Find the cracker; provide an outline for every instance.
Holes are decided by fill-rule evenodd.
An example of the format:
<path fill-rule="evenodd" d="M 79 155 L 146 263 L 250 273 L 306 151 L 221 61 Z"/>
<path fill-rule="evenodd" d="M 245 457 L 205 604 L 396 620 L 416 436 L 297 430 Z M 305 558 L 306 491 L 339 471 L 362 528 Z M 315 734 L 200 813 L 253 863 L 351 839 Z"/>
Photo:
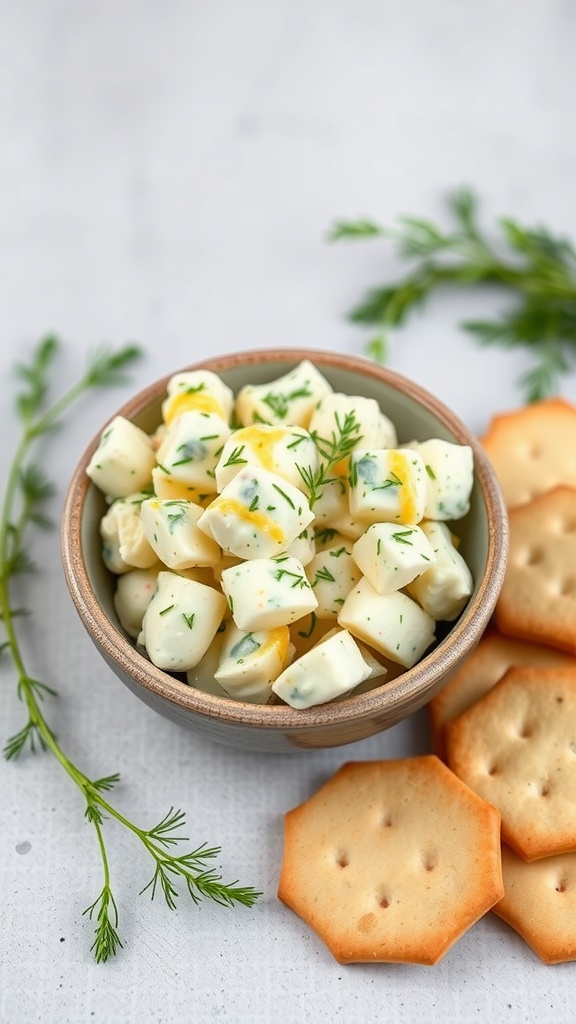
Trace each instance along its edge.
<path fill-rule="evenodd" d="M 510 636 L 550 645 L 576 655 L 576 488 L 561 486 L 510 512 L 510 541 L 508 561 L 503 585 L 495 610 L 495 621 L 500 632 Z"/>
<path fill-rule="evenodd" d="M 576 487 L 576 407 L 562 398 L 551 398 L 493 417 L 482 440 L 482 444 L 495 470 L 502 489 L 507 507 L 512 509 L 561 484 L 566 484 Z"/>
<path fill-rule="evenodd" d="M 502 851 L 502 863 L 505 893 L 503 899 L 493 907 L 493 911 L 516 930 L 547 965 L 576 960 L 576 853 L 559 855 L 530 863 L 525 862 L 504 845 Z"/>
<path fill-rule="evenodd" d="M 278 892 L 279 898 L 307 922 L 339 962 L 408 962 L 432 965 L 438 961 L 456 940 L 503 895 L 500 852 L 499 813 L 462 783 L 438 758 L 431 755 L 394 761 L 348 762 L 307 801 L 285 815 L 285 847 Z"/>
<path fill-rule="evenodd" d="M 445 727 L 448 762 L 453 771 L 483 798 L 498 807 L 502 816 L 502 838 L 526 861 L 576 850 L 576 669 L 572 667 L 543 668 L 514 667 L 483 698 Z"/>
<path fill-rule="evenodd" d="M 474 650 L 461 664 L 443 688 L 427 705 L 433 753 L 445 760 L 446 752 L 444 737 L 444 726 L 484 696 L 505 674 L 510 667 L 523 665 L 544 666 L 564 665 L 576 667 L 576 658 L 553 648 L 503 636 L 494 629 L 488 629 Z"/>

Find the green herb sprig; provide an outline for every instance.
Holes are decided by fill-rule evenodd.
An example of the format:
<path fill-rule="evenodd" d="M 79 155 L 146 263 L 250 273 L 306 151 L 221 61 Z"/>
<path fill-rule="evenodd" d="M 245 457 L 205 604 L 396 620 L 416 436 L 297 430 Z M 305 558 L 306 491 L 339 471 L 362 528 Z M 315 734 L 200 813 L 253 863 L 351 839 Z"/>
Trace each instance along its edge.
<path fill-rule="evenodd" d="M 288 414 L 291 402 L 302 397 L 309 397 L 311 392 L 308 386 L 304 385 L 288 393 L 278 392 L 270 392 L 264 396 L 262 400 L 271 410 L 274 415 L 279 419 L 285 419 Z"/>
<path fill-rule="evenodd" d="M 117 953 L 122 944 L 118 933 L 119 913 L 112 889 L 109 859 L 104 836 L 105 821 L 112 818 L 134 835 L 142 844 L 152 859 L 155 872 L 141 891 L 149 891 L 152 899 L 160 889 L 169 908 L 174 910 L 179 893 L 177 882 L 181 884 L 196 905 L 205 897 L 225 907 L 240 903 L 250 907 L 261 894 L 251 887 L 223 883 L 221 877 L 209 866 L 221 849 L 203 844 L 188 852 L 176 852 L 187 839 L 180 833 L 185 824 L 184 812 L 173 808 L 151 829 L 142 829 L 119 812 L 105 796 L 119 781 L 118 773 L 90 780 L 66 755 L 48 724 L 41 707 L 44 698 L 55 693 L 54 689 L 31 675 L 26 665 L 17 630 L 17 620 L 28 611 L 12 604 L 11 584 L 18 574 L 34 571 L 34 566 L 26 552 L 27 527 L 49 528 L 52 524 L 43 509 L 55 490 L 40 467 L 30 460 L 30 448 L 58 425 L 69 408 L 82 394 L 92 389 L 124 382 L 126 370 L 141 353 L 135 345 L 128 345 L 118 351 L 100 349 L 92 358 L 79 382 L 51 404 L 46 404 L 53 366 L 59 343 L 55 337 L 47 337 L 38 344 L 30 362 L 15 367 L 23 387 L 16 397 L 16 408 L 22 431 L 9 468 L 0 513 L 0 618 L 4 631 L 0 652 L 11 657 L 16 672 L 18 696 L 25 706 L 27 718 L 21 729 L 7 740 L 4 749 L 6 759 L 15 760 L 25 751 L 49 750 L 79 789 L 85 801 L 85 816 L 94 828 L 102 866 L 102 890 L 85 912 L 95 923 L 95 934 L 92 950 L 97 962 L 104 962 Z"/>
<path fill-rule="evenodd" d="M 498 220 L 499 232 L 493 244 L 479 226 L 477 198 L 469 188 L 455 190 L 448 200 L 455 226 L 446 230 L 426 218 L 410 216 L 401 217 L 397 228 L 385 228 L 370 220 L 338 221 L 329 232 L 329 240 L 389 239 L 396 243 L 400 258 L 415 263 L 414 269 L 395 282 L 371 289 L 349 315 L 352 321 L 378 330 L 366 345 L 367 354 L 382 362 L 386 362 L 389 332 L 400 325 L 436 291 L 444 286 L 475 287 L 485 283 L 500 286 L 516 301 L 495 319 L 466 321 L 461 325 L 482 344 L 527 349 L 535 361 L 519 381 L 526 402 L 536 401 L 557 393 L 562 376 L 570 371 L 576 351 L 576 250 L 567 239 L 555 235 L 543 227 L 528 227 L 511 218 L 503 217 Z"/>
<path fill-rule="evenodd" d="M 336 412 L 335 417 L 336 430 L 331 432 L 330 438 L 323 438 L 312 432 L 311 436 L 320 455 L 320 466 L 315 470 L 310 466 L 295 465 L 307 489 L 310 508 L 314 506 L 321 496 L 325 487 L 329 484 L 340 479 L 332 474 L 334 467 L 348 457 L 362 438 L 360 422 L 356 418 L 355 411 L 347 412 L 342 418 Z"/>

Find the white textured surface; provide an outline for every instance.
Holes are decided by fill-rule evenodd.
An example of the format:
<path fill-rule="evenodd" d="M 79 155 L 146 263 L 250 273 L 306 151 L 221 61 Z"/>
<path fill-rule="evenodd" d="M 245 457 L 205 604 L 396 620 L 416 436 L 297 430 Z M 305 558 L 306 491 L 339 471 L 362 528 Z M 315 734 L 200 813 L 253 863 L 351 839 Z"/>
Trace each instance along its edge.
<path fill-rule="evenodd" d="M 484 197 L 487 218 L 504 211 L 576 236 L 574 116 L 576 7 L 567 0 L 527 0 L 522 4 L 368 0 L 195 0 L 4 0 L 0 34 L 0 353 L 2 381 L 0 472 L 5 474 L 15 427 L 10 405 L 10 367 L 47 330 L 56 330 L 66 342 L 59 365 L 60 383 L 72 383 L 94 342 L 136 339 L 148 350 L 133 379 L 135 388 L 209 353 L 287 344 L 360 351 L 364 339 L 342 316 L 364 288 L 396 273 L 397 265 L 385 246 L 327 247 L 324 233 L 336 217 L 365 214 L 388 222 L 403 211 L 441 216 L 443 195 L 455 185 L 470 181 Z M 253 911 L 182 905 L 175 914 L 137 894 L 149 875 L 139 848 L 115 825 L 106 828 L 125 948 L 115 962 L 98 967 L 90 960 L 91 931 L 80 912 L 100 890 L 97 852 L 74 787 L 49 755 L 0 765 L 0 1019 L 3 1024 L 123 1024 L 129 1022 L 319 1022 L 570 1021 L 576 997 L 576 963 L 546 969 L 512 931 L 489 914 L 434 968 L 391 965 L 340 968 L 304 924 L 275 900 L 283 812 L 307 796 L 346 759 L 397 756 L 427 751 L 426 720 L 419 715 L 382 735 L 349 748 L 277 758 L 219 748 L 157 717 L 115 681 L 89 642 L 66 595 L 55 536 L 32 543 L 44 571 L 33 583 L 34 622 L 24 628 L 30 668 L 60 691 L 60 699 L 47 702 L 48 715 L 66 751 L 90 774 L 123 773 L 117 803 L 143 825 L 159 819 L 171 803 L 187 809 L 191 840 L 222 844 L 222 874 L 259 886 L 266 893 Z M 394 341 L 391 364 L 438 394 L 480 433 L 493 412 L 517 403 L 514 381 L 523 358 L 477 350 L 455 327 L 460 318 L 498 309 L 497 295 L 439 298 Z M 62 498 L 71 469 L 90 437 L 129 392 L 125 389 L 83 401 L 44 457 Z M 1 666 L 3 739 L 23 723 L 7 663 Z M 574 375 L 565 393 L 576 398 Z"/>

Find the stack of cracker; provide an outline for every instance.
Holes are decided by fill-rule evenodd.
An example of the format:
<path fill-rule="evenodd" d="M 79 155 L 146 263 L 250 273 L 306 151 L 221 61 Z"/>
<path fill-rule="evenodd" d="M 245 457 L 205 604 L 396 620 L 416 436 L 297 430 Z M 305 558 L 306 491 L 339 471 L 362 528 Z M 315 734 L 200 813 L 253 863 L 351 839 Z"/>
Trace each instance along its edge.
<path fill-rule="evenodd" d="M 510 559 L 493 626 L 428 708 L 434 753 L 427 757 L 345 764 L 322 788 L 285 816 L 285 848 L 278 895 L 317 932 L 340 963 L 388 961 L 434 964 L 476 920 L 491 909 L 511 925 L 547 964 L 576 959 L 576 408 L 556 398 L 495 418 L 483 442 L 501 483 L 510 517 Z"/>
<path fill-rule="evenodd" d="M 492 629 L 429 706 L 433 749 L 473 790 L 500 810 L 502 817 L 502 860 L 505 895 L 492 909 L 518 931 L 546 964 L 576 959 L 576 408 L 561 399 L 552 399 L 494 418 L 482 443 L 499 477 L 509 514 L 510 538 L 509 562 Z"/>

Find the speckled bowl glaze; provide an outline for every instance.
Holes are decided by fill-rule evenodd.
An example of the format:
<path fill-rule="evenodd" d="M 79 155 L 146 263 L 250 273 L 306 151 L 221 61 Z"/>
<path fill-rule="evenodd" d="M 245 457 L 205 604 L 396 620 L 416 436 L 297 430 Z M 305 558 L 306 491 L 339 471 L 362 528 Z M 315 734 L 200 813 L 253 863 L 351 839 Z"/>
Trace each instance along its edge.
<path fill-rule="evenodd" d="M 360 740 L 390 727 L 423 706 L 437 692 L 479 640 L 489 620 L 503 582 L 508 540 L 506 511 L 496 478 L 483 450 L 466 426 L 436 398 L 405 378 L 364 359 L 304 349 L 250 351 L 214 358 L 184 369 L 208 369 L 218 373 L 235 392 L 246 383 L 263 383 L 281 376 L 304 358 L 311 359 L 336 391 L 376 398 L 387 416 L 395 423 L 400 440 L 423 440 L 432 436 L 472 446 L 475 459 L 475 478 L 470 511 L 458 524 L 462 553 L 474 576 L 475 590 L 464 612 L 434 649 L 414 667 L 373 690 L 300 712 L 284 705 L 268 706 L 245 704 L 200 691 L 158 669 L 138 653 L 118 622 L 113 605 L 114 580 L 102 563 L 99 522 L 106 506 L 103 497 L 85 473 L 101 432 L 92 440 L 74 472 L 65 501 L 61 536 L 64 571 L 69 591 L 85 628 L 110 668 L 139 698 L 165 717 L 224 743 L 254 751 L 285 752 L 336 746 Z M 167 377 L 150 385 L 117 411 L 150 433 L 160 422 L 162 400 L 166 393 Z"/>

